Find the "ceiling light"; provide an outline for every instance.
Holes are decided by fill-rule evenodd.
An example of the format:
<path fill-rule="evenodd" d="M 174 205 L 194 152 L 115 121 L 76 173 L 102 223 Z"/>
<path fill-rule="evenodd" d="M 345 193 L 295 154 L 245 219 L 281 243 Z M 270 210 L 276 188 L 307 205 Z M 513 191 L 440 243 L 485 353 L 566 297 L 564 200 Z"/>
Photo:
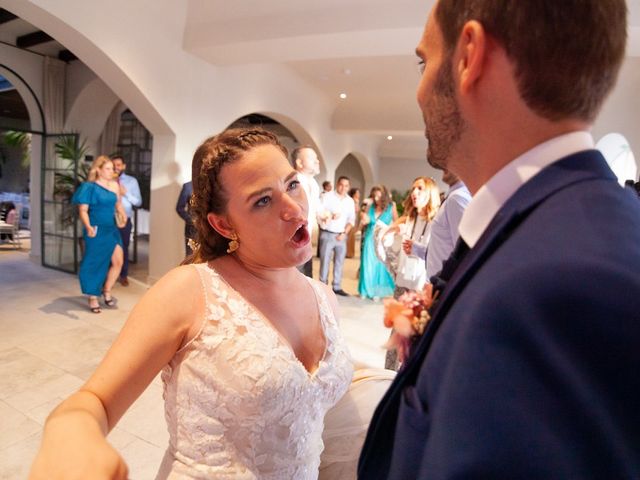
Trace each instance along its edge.
<path fill-rule="evenodd" d="M 392 140 L 393 138 L 393 136 L 392 135 L 388 135 L 387 138 L 387 140 Z"/>
<path fill-rule="evenodd" d="M 351 70 L 348 68 L 344 68 L 342 72 L 343 72 L 343 74 L 348 76 L 351 75 Z"/>
<path fill-rule="evenodd" d="M 347 94 L 345 93 L 340 93 L 339 97 L 342 99 L 346 99 L 347 98 Z"/>

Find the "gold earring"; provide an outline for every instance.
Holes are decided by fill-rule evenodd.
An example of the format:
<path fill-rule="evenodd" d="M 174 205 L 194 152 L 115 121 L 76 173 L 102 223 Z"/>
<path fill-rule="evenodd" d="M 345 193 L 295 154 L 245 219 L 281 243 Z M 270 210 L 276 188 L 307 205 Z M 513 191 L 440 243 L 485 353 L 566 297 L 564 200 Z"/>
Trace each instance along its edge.
<path fill-rule="evenodd" d="M 239 243 L 237 235 L 233 233 L 230 241 L 229 242 L 226 252 L 230 254 L 237 250 L 239 247 Z"/>

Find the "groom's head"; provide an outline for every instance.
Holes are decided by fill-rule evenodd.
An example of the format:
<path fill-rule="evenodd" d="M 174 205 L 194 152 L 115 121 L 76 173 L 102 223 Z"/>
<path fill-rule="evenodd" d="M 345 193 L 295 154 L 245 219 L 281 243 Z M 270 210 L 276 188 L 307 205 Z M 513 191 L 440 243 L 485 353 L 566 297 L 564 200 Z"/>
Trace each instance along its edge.
<path fill-rule="evenodd" d="M 452 170 L 474 192 L 507 163 L 537 144 L 564 133 L 588 129 L 616 81 L 626 46 L 626 5 L 624 0 L 439 0 L 432 10 L 416 51 L 423 69 L 417 92 L 417 100 L 422 111 L 428 145 L 427 159 L 433 167 Z"/>
<path fill-rule="evenodd" d="M 490 39 L 505 49 L 514 69 L 519 92 L 530 108 L 550 120 L 561 118 L 577 118 L 589 122 L 594 120 L 603 102 L 615 83 L 624 55 L 627 37 L 627 9 L 625 0 L 439 0 L 435 8 L 435 18 L 442 33 L 446 55 L 451 58 L 468 21 L 476 21 L 481 24 Z"/>

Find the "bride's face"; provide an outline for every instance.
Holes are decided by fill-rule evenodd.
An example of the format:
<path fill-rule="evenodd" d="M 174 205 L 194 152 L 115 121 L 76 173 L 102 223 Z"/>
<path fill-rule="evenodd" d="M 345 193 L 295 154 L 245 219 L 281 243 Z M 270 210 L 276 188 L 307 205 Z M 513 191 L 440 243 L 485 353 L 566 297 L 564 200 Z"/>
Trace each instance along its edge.
<path fill-rule="evenodd" d="M 270 268 L 292 267 L 306 262 L 311 256 L 311 244 L 307 226 L 307 217 L 308 205 L 306 195 L 298 180 L 297 173 L 291 166 L 284 154 L 274 145 L 261 145 L 245 153 L 241 159 L 224 167 L 219 175 L 228 199 L 226 219 L 239 238 L 240 248 L 235 252 L 239 259 L 252 265 Z"/>

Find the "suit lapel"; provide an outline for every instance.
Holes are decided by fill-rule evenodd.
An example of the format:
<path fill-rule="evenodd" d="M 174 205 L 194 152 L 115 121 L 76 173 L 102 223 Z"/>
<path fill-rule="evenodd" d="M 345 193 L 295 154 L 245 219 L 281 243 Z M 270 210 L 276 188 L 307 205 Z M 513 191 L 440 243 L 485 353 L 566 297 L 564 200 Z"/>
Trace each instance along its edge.
<path fill-rule="evenodd" d="M 456 270 L 446 287 L 437 305 L 427 328 L 406 365 L 398 374 L 395 380 L 377 408 L 363 452 L 373 456 L 380 445 L 375 446 L 371 438 L 379 435 L 386 438 L 394 429 L 394 424 L 397 413 L 398 397 L 407 384 L 413 384 L 419 372 L 437 331 L 454 302 L 475 274 L 487 260 L 539 204 L 556 192 L 578 182 L 596 179 L 617 180 L 598 151 L 590 150 L 571 155 L 548 166 L 517 190 L 499 211 L 477 243 L 468 253 Z"/>
<path fill-rule="evenodd" d="M 550 165 L 516 191 L 513 195 L 497 213 L 475 246 L 469 252 L 458 267 L 447 285 L 434 311 L 428 327 L 406 367 L 407 378 L 414 379 L 438 329 L 455 300 L 477 271 L 511 234 L 524 219 L 543 201 L 557 191 L 577 182 L 604 177 L 615 181 L 615 177 L 598 151 L 587 151 L 572 155 Z"/>

